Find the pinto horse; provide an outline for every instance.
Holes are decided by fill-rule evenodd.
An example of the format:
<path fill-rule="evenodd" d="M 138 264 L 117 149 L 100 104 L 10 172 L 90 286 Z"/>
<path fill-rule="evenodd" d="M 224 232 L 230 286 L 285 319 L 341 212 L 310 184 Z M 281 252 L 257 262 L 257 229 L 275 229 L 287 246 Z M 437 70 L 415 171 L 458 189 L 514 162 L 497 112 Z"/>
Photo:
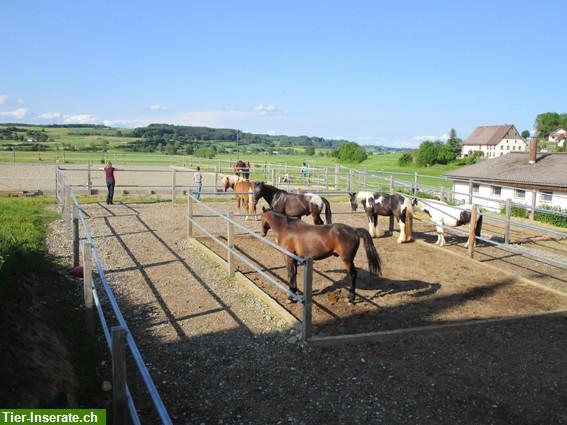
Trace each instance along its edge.
<path fill-rule="evenodd" d="M 293 194 L 261 182 L 256 184 L 254 191 L 255 191 L 254 205 L 255 207 L 260 199 L 264 198 L 274 212 L 280 213 L 293 218 L 299 218 L 305 215 L 311 215 L 315 224 L 320 225 L 324 224 L 320 216 L 324 208 L 325 216 L 325 220 L 327 224 L 332 224 L 332 214 L 330 205 L 327 199 L 311 193 L 297 194 Z"/>
<path fill-rule="evenodd" d="M 412 237 L 412 218 L 413 212 L 412 203 L 409 199 L 397 194 L 392 195 L 388 194 L 382 195 L 377 192 L 353 192 L 349 194 L 352 211 L 356 211 L 359 202 L 364 209 L 367 215 L 370 235 L 376 238 L 379 234 L 379 223 L 378 216 L 392 216 L 397 219 L 400 230 L 400 235 L 397 242 L 401 243 L 410 241 Z"/>
<path fill-rule="evenodd" d="M 467 204 L 457 207 L 451 206 L 439 201 L 427 200 L 425 203 L 414 198 L 413 205 L 427 214 L 436 225 L 437 238 L 436 245 L 445 246 L 445 239 L 444 226 L 453 227 L 457 227 L 465 224 L 469 224 L 471 220 L 471 210 L 472 206 Z M 475 230 L 475 235 L 480 238 L 481 232 L 483 217 L 479 211 L 477 218 Z M 470 242 L 470 238 L 466 244 L 467 249 Z"/>
<path fill-rule="evenodd" d="M 247 213 L 253 215 L 255 218 L 256 210 L 254 199 L 254 191 L 255 183 L 248 181 L 241 177 L 235 175 L 233 176 L 226 175 L 221 178 L 225 193 L 230 187 L 236 194 L 237 211 L 240 213 L 242 205 Z M 249 218 L 248 214 L 245 219 L 246 220 L 250 219 Z"/>
<path fill-rule="evenodd" d="M 369 272 L 374 275 L 381 276 L 381 261 L 368 230 L 360 228 L 356 229 L 341 223 L 322 225 L 312 225 L 305 223 L 298 219 L 289 218 L 285 215 L 263 208 L 261 227 L 262 232 L 265 237 L 269 229 L 273 230 L 276 235 L 276 241 L 279 245 L 297 256 L 306 257 L 311 257 L 315 260 L 324 259 L 332 255 L 340 257 L 344 264 L 347 272 L 351 278 L 351 285 L 349 292 L 348 303 L 354 303 L 355 296 L 357 272 L 354 262 L 361 238 L 364 242 L 368 263 Z M 290 289 L 293 293 L 297 293 L 297 261 L 286 255 L 289 284 Z M 293 297 L 288 298 L 293 302 Z"/>

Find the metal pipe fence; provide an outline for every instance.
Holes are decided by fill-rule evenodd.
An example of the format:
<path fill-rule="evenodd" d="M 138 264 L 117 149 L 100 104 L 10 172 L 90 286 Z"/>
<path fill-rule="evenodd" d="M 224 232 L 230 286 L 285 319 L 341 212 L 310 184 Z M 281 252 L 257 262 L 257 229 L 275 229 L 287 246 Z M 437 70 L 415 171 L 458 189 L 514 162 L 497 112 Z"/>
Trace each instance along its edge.
<path fill-rule="evenodd" d="M 138 348 L 115 298 L 105 275 L 103 267 L 96 250 L 91 232 L 82 208 L 69 184 L 68 177 L 59 168 L 56 172 L 56 199 L 62 206 L 63 217 L 68 218 L 74 210 L 81 222 L 84 235 L 86 239 L 85 243 L 88 251 L 95 263 L 98 274 L 98 281 L 110 305 L 112 311 L 119 325 L 119 330 L 124 334 L 125 342 L 133 358 L 135 364 L 143 380 L 149 395 L 152 400 L 162 424 L 173 424 L 145 364 Z M 91 292 L 106 342 L 110 350 L 114 346 L 97 287 L 93 279 L 89 287 L 84 290 Z M 129 410 L 131 419 L 134 424 L 140 424 L 140 422 L 132 396 L 128 386 L 125 381 L 121 383 L 125 389 L 125 406 Z M 90 269 L 91 265 L 83 264 L 85 270 Z M 73 245 L 78 244 L 78 239 L 73 241 Z M 87 309 L 87 318 L 89 313 Z"/>

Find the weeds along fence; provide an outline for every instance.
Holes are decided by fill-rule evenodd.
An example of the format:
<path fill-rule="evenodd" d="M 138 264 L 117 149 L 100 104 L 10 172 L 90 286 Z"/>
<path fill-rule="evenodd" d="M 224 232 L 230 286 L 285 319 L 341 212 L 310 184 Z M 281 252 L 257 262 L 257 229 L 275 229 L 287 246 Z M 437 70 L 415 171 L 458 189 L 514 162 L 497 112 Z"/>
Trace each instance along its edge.
<path fill-rule="evenodd" d="M 95 248 L 92 235 L 83 210 L 69 181 L 63 170 L 57 170 L 56 177 L 56 199 L 65 220 L 70 230 L 72 245 L 72 256 L 73 266 L 83 265 L 83 292 L 87 326 L 89 332 L 94 333 L 94 311 L 96 310 L 104 336 L 112 357 L 113 424 L 124 425 L 128 423 L 128 413 L 133 424 L 137 425 L 141 423 L 126 377 L 126 359 L 128 350 L 143 381 L 148 394 L 152 401 L 162 424 L 172 424 L 170 417 L 146 366 L 134 339 L 106 278 L 103 266 Z M 110 326 L 103 307 L 105 298 L 118 325 Z M 95 269 L 98 276 L 95 280 Z M 82 240 L 79 233 L 83 234 Z M 95 267 L 93 271 L 93 260 Z"/>

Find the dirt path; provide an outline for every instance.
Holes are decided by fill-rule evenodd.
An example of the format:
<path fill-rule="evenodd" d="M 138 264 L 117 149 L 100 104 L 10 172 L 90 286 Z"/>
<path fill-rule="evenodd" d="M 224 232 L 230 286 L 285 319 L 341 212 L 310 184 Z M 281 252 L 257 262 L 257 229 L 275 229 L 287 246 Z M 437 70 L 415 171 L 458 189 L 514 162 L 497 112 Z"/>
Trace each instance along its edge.
<path fill-rule="evenodd" d="M 494 325 L 427 336 L 401 338 L 387 343 L 315 349 L 304 347 L 259 303 L 238 293 L 234 282 L 226 278 L 225 270 L 217 267 L 190 248 L 185 241 L 184 206 L 131 204 L 110 206 L 92 205 L 87 208 L 98 251 L 125 316 L 175 423 L 234 424 L 382 424 L 435 423 L 444 424 L 515 423 L 567 423 L 567 407 L 563 401 L 567 390 L 567 361 L 564 354 L 567 322 L 563 317 L 533 319 L 519 323 Z M 151 424 L 151 406 L 143 398 L 137 397 L 142 417 Z M 65 241 L 54 255 L 66 257 L 69 250 Z M 62 231 L 54 237 L 64 238 Z"/>

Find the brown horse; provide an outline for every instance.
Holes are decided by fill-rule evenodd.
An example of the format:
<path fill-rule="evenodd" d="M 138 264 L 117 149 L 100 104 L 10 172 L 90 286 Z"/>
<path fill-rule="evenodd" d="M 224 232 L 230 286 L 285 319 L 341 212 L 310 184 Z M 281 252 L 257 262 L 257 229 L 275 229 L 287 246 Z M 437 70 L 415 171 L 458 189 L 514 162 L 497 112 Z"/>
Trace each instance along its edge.
<path fill-rule="evenodd" d="M 357 273 L 354 260 L 360 244 L 360 240 L 363 239 L 367 256 L 369 272 L 377 276 L 381 276 L 381 261 L 370 235 L 366 229 L 359 228 L 355 229 L 345 224 L 339 223 L 323 225 L 311 225 L 264 208 L 263 209 L 261 230 L 265 237 L 270 228 L 276 233 L 276 241 L 279 245 L 297 256 L 306 257 L 311 257 L 315 260 L 324 259 L 332 255 L 340 257 L 344 264 L 347 272 L 351 278 L 351 286 L 348 299 L 349 303 L 354 304 Z M 297 293 L 297 261 L 286 255 L 289 284 L 290 289 L 293 293 Z M 293 302 L 293 297 L 288 299 Z"/>
<path fill-rule="evenodd" d="M 256 207 L 254 201 L 254 195 L 255 183 L 245 180 L 238 176 L 227 176 L 222 177 L 221 181 L 223 184 L 225 193 L 230 187 L 236 194 L 236 203 L 238 212 L 240 213 L 242 205 L 247 213 L 255 217 L 256 213 Z M 250 219 L 249 218 L 248 214 L 245 219 L 246 220 Z"/>

